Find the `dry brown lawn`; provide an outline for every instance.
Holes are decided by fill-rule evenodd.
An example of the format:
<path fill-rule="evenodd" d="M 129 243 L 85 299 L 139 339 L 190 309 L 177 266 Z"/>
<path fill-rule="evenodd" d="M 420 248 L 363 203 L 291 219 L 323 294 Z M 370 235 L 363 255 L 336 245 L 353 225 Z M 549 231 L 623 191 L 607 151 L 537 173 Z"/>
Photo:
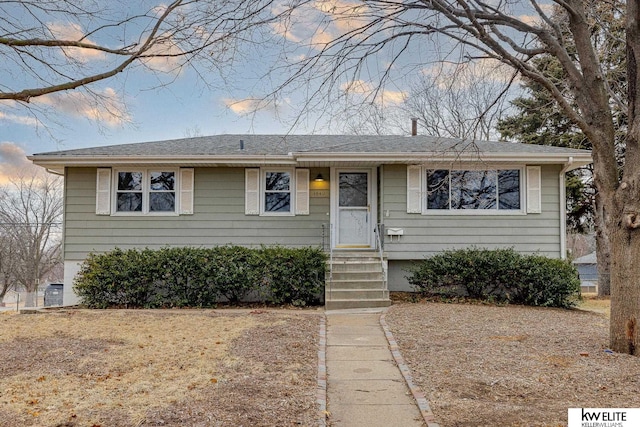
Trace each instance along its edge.
<path fill-rule="evenodd" d="M 598 298 L 596 294 L 583 294 L 583 300 L 579 306 L 579 309 L 584 310 L 591 311 L 602 314 L 609 318 L 610 312 L 610 298 Z"/>
<path fill-rule="evenodd" d="M 34 315 L 20 315 L 9 312 L 0 313 L 0 426 L 244 426 L 313 425 L 317 423 L 316 393 L 318 314 L 312 311 L 283 311 L 249 310 L 242 312 L 203 310 L 148 311 L 118 310 L 94 311 L 69 309 Z"/>
<path fill-rule="evenodd" d="M 537 308 L 517 306 L 498 306 L 451 304 L 420 302 L 414 304 L 402 303 L 394 304 L 386 315 L 386 319 L 413 374 L 415 383 L 423 390 L 441 427 L 506 426 L 564 426 L 567 422 L 567 409 L 573 407 L 640 407 L 640 358 L 621 354 L 607 354 L 609 320 L 607 315 L 590 311 Z M 601 300 L 586 301 L 585 309 L 604 311 L 608 303 Z"/>

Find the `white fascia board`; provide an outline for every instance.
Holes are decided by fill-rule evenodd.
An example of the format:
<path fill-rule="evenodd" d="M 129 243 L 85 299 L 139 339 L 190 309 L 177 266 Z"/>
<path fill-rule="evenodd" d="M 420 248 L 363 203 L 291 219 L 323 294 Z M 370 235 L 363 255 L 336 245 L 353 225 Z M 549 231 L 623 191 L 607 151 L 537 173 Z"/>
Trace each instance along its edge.
<path fill-rule="evenodd" d="M 362 153 L 350 152 L 348 153 L 292 153 L 298 162 L 340 162 L 367 161 L 371 162 L 415 164 L 430 163 L 446 163 L 477 162 L 475 161 L 532 164 L 568 164 L 568 159 L 574 158 L 569 170 L 574 169 L 592 163 L 591 153 L 524 153 L 520 154 L 508 153 L 489 153 L 485 154 L 471 153 Z"/>
<path fill-rule="evenodd" d="M 27 158 L 37 165 L 51 169 L 57 169 L 67 167 L 86 167 L 140 165 L 151 164 L 155 165 L 182 166 L 188 165 L 197 166 L 238 165 L 279 165 L 296 166 L 296 161 L 288 156 L 272 156 L 266 155 L 244 156 L 191 156 L 187 157 L 171 156 L 73 156 L 75 157 L 65 156 L 45 155 L 43 156 L 28 156 Z"/>
<path fill-rule="evenodd" d="M 369 153 L 358 152 L 338 153 L 315 153 L 303 152 L 284 155 L 202 156 L 175 157 L 171 156 L 68 156 L 46 155 L 28 156 L 27 158 L 37 165 L 53 170 L 62 170 L 66 167 L 86 167 L 140 165 L 193 166 L 259 166 L 268 165 L 295 166 L 300 162 L 325 162 L 329 163 L 363 161 L 381 163 L 419 164 L 428 163 L 497 162 L 528 164 L 567 164 L 569 158 L 573 158 L 573 162 L 567 170 L 571 170 L 592 163 L 591 153 L 525 153 L 520 154 L 508 153 L 489 153 L 485 154 L 469 153 Z"/>

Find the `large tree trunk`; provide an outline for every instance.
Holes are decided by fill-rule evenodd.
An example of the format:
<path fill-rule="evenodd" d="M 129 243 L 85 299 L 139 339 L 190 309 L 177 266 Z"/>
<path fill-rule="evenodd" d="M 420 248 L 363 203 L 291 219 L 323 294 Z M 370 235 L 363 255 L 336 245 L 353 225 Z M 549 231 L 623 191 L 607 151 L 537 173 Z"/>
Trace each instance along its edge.
<path fill-rule="evenodd" d="M 610 239 L 612 252 L 611 285 L 610 347 L 617 352 L 640 355 L 640 350 L 639 346 L 640 330 L 638 323 L 640 316 L 640 230 L 636 228 L 630 228 L 628 213 L 621 212 L 617 227 L 610 232 Z M 639 225 L 640 217 L 634 217 L 634 224 Z"/>
<path fill-rule="evenodd" d="M 624 173 L 619 186 L 603 196 L 613 196 L 607 205 L 612 207 L 607 225 L 609 231 L 612 253 L 611 288 L 610 344 L 614 351 L 640 355 L 639 343 L 640 329 L 637 324 L 640 317 L 640 144 L 640 76 L 638 72 L 637 61 L 640 56 L 640 29 L 639 25 L 640 13 L 638 0 L 628 0 L 627 5 L 626 30 L 628 98 L 629 104 L 629 127 L 626 140 L 626 147 Z"/>
<path fill-rule="evenodd" d="M 605 216 L 604 203 L 599 192 L 595 197 L 595 228 L 596 255 L 597 261 L 597 270 L 598 274 L 597 293 L 599 298 L 610 296 L 610 281 L 611 259 L 611 250 L 609 238 L 606 226 L 607 222 Z"/>

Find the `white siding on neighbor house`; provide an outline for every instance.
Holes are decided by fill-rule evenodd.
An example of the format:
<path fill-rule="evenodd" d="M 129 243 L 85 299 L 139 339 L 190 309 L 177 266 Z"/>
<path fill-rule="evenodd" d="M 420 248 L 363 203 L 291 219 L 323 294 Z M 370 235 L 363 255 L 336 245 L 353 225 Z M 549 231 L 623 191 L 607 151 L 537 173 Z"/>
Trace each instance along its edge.
<path fill-rule="evenodd" d="M 506 215 L 495 214 L 481 215 L 477 211 L 470 215 L 457 215 L 450 213 L 444 215 L 412 213 L 407 213 L 407 165 L 385 165 L 382 184 L 383 204 L 381 208 L 381 218 L 387 228 L 399 228 L 405 230 L 401 238 L 385 236 L 385 250 L 390 260 L 418 260 L 445 250 L 475 246 L 483 248 L 496 248 L 513 247 L 516 251 L 529 254 L 537 252 L 551 257 L 560 257 L 560 224 L 559 181 L 560 165 L 541 166 L 542 180 L 541 213 Z"/>
<path fill-rule="evenodd" d="M 96 168 L 68 168 L 66 172 L 65 231 L 64 254 L 66 261 L 79 261 L 85 259 L 88 253 L 108 251 L 116 247 L 124 249 L 135 248 L 160 248 L 168 245 L 177 246 L 212 246 L 228 244 L 236 244 L 250 246 L 280 244 L 299 247 L 322 244 L 322 224 L 329 222 L 329 198 L 310 198 L 309 203 L 309 214 L 283 217 L 245 216 L 245 168 L 195 168 L 193 215 L 167 216 L 104 216 L 96 215 Z M 321 172 L 328 176 L 328 169 L 311 169 L 310 175 L 314 176 Z"/>

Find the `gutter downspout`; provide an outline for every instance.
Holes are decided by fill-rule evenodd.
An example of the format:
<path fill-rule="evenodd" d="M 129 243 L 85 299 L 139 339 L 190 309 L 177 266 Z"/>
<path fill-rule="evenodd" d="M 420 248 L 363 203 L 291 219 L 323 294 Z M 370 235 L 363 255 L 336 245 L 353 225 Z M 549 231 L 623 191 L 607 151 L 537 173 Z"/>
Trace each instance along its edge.
<path fill-rule="evenodd" d="M 566 257 L 566 217 L 567 213 L 566 208 L 566 189 L 565 174 L 569 169 L 572 165 L 574 160 L 573 157 L 569 157 L 567 161 L 564 165 L 559 174 L 560 210 L 560 258 L 564 260 Z"/>

